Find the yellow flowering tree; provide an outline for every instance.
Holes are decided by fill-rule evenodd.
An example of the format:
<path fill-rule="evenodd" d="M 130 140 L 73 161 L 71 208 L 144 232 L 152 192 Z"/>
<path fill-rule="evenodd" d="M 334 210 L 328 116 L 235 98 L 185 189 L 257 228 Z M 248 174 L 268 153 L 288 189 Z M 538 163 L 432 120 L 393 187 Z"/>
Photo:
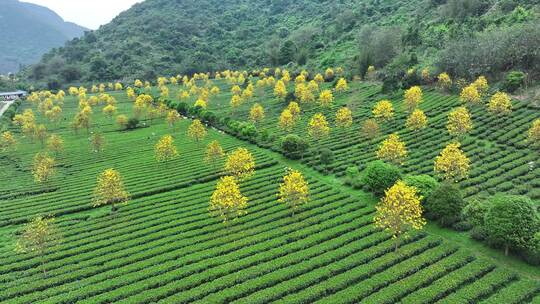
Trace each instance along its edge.
<path fill-rule="evenodd" d="M 6 151 L 12 150 L 16 146 L 17 142 L 13 133 L 9 131 L 5 131 L 0 134 L 0 149 L 5 152 Z"/>
<path fill-rule="evenodd" d="M 362 125 L 362 133 L 369 139 L 373 139 L 380 135 L 380 128 L 376 120 L 372 119 L 366 119 Z"/>
<path fill-rule="evenodd" d="M 230 105 L 234 112 L 236 108 L 237 108 L 242 104 L 242 100 L 241 96 L 237 95 L 233 95 L 231 98 Z"/>
<path fill-rule="evenodd" d="M 242 89 L 237 85 L 234 85 L 231 89 L 231 93 L 234 95 L 240 95 L 242 93 Z"/>
<path fill-rule="evenodd" d="M 395 250 L 397 251 L 399 247 L 401 237 L 406 234 L 411 230 L 421 230 L 427 222 L 423 217 L 423 210 L 421 204 L 422 196 L 418 195 L 416 187 L 408 186 L 402 181 L 397 181 L 394 185 L 385 191 L 385 196 L 376 206 L 376 213 L 374 220 L 376 226 L 389 232 L 395 240 Z"/>
<path fill-rule="evenodd" d="M 381 143 L 377 152 L 377 157 L 382 160 L 398 165 L 402 164 L 407 156 L 407 150 L 404 142 L 401 141 L 397 133 L 393 133 L 386 139 Z"/>
<path fill-rule="evenodd" d="M 48 182 L 56 172 L 55 168 L 56 164 L 55 159 L 51 157 L 45 152 L 40 152 L 35 155 L 33 159 L 33 164 L 32 173 L 34 177 L 35 182 L 42 184 Z"/>
<path fill-rule="evenodd" d="M 93 199 L 92 203 L 94 207 L 99 207 L 105 205 L 111 205 L 113 212 L 117 210 L 116 205 L 118 204 L 127 203 L 129 199 L 129 194 L 126 190 L 124 186 L 123 179 L 119 172 L 111 168 L 112 169 L 107 169 L 103 172 L 97 177 L 97 184 L 94 190 Z"/>
<path fill-rule="evenodd" d="M 196 119 L 195 118 L 189 127 L 187 132 L 188 136 L 195 140 L 197 143 L 201 141 L 207 135 L 207 131 L 205 127 L 200 120 Z"/>
<path fill-rule="evenodd" d="M 461 137 L 468 133 L 472 128 L 472 122 L 471 117 L 467 108 L 463 107 L 459 107 L 449 113 L 448 117 L 447 128 L 448 131 L 451 136 Z"/>
<path fill-rule="evenodd" d="M 319 98 L 319 102 L 322 107 L 328 107 L 333 103 L 334 99 L 333 95 L 331 90 L 324 90 L 320 93 Z"/>
<path fill-rule="evenodd" d="M 217 140 L 214 140 L 207 145 L 204 161 L 207 163 L 211 163 L 214 168 L 218 162 L 224 157 L 224 153 L 223 149 Z"/>
<path fill-rule="evenodd" d="M 328 79 L 332 79 L 334 76 L 334 72 L 332 68 L 327 68 L 325 72 L 325 77 Z"/>
<path fill-rule="evenodd" d="M 47 149 L 52 152 L 56 154 L 57 154 L 61 153 L 64 149 L 64 142 L 62 138 L 59 135 L 53 134 L 48 138 L 47 143 Z"/>
<path fill-rule="evenodd" d="M 427 118 L 423 111 L 419 109 L 415 109 L 410 115 L 407 119 L 406 122 L 406 127 L 414 131 L 417 131 L 423 129 L 427 126 Z"/>
<path fill-rule="evenodd" d="M 429 83 L 431 80 L 430 72 L 428 68 L 424 68 L 421 72 L 421 76 L 423 80 L 425 83 Z"/>
<path fill-rule="evenodd" d="M 482 100 L 477 88 L 473 85 L 470 85 L 463 88 L 460 94 L 460 99 L 463 103 L 472 105 L 481 103 Z"/>
<path fill-rule="evenodd" d="M 297 102 L 291 101 L 287 107 L 286 109 L 290 111 L 290 112 L 293 116 L 295 119 L 299 117 L 301 110 L 299 105 Z"/>
<path fill-rule="evenodd" d="M 328 136 L 330 131 L 330 128 L 325 116 L 321 113 L 316 113 L 311 119 L 308 125 L 308 133 L 311 138 L 317 141 L 323 138 Z"/>
<path fill-rule="evenodd" d="M 58 122 L 58 121 L 60 118 L 62 113 L 62 109 L 60 106 L 56 105 L 57 106 L 53 106 L 50 110 L 48 110 L 44 113 L 48 120 L 54 123 Z"/>
<path fill-rule="evenodd" d="M 250 112 L 250 120 L 255 124 L 263 120 L 265 116 L 265 112 L 263 106 L 258 103 L 256 103 L 251 107 Z"/>
<path fill-rule="evenodd" d="M 252 154 L 245 148 L 238 148 L 229 154 L 226 160 L 224 169 L 227 174 L 235 177 L 240 180 L 244 180 L 250 178 L 255 172 L 255 160 Z"/>
<path fill-rule="evenodd" d="M 115 115 L 117 111 L 117 107 L 113 105 L 109 104 L 110 105 L 106 105 L 102 110 L 103 114 L 104 114 L 110 118 L 113 119 L 111 118 Z"/>
<path fill-rule="evenodd" d="M 129 120 L 127 116 L 123 114 L 116 116 L 116 122 L 118 126 L 122 129 L 125 129 L 127 125 Z"/>
<path fill-rule="evenodd" d="M 376 70 L 374 66 L 372 65 L 370 65 L 367 69 L 366 73 L 366 77 L 367 79 L 372 81 L 375 80 L 376 76 Z"/>
<path fill-rule="evenodd" d="M 171 128 L 174 130 L 176 125 L 180 119 L 180 114 L 175 110 L 168 110 L 166 116 L 166 120 L 169 128 Z"/>
<path fill-rule="evenodd" d="M 512 112 L 512 103 L 511 99 L 509 95 L 503 92 L 496 92 L 490 99 L 488 105 L 488 111 L 494 114 L 499 116 L 508 115 Z"/>
<path fill-rule="evenodd" d="M 40 124 L 36 126 L 35 125 L 34 130 L 33 137 L 38 140 L 39 140 L 42 146 L 44 146 L 46 138 L 47 138 L 48 134 L 45 125 L 41 124 Z"/>
<path fill-rule="evenodd" d="M 279 127 L 283 130 L 289 132 L 293 129 L 296 122 L 295 116 L 293 115 L 289 109 L 284 109 L 280 115 L 279 122 Z"/>
<path fill-rule="evenodd" d="M 475 86 L 480 94 L 480 95 L 484 96 L 488 93 L 489 87 L 489 85 L 487 79 L 486 80 L 485 76 L 479 76 L 473 83 L 472 85 Z"/>
<path fill-rule="evenodd" d="M 196 100 L 194 104 L 194 107 L 199 107 L 203 109 L 206 109 L 207 107 L 207 102 L 204 100 L 199 98 L 199 99 Z M 239 96 L 235 95 L 236 97 L 240 98 Z"/>
<path fill-rule="evenodd" d="M 177 149 L 174 144 L 174 138 L 170 135 L 164 135 L 157 143 L 154 148 L 155 153 L 155 157 L 158 162 L 165 162 L 169 161 L 178 157 L 178 153 Z"/>
<path fill-rule="evenodd" d="M 247 208 L 248 198 L 243 195 L 242 194 L 235 178 L 231 176 L 225 176 L 219 180 L 216 186 L 216 190 L 212 193 L 209 210 L 212 216 L 219 216 L 223 221 L 226 224 L 232 220 L 236 220 L 240 216 L 247 214 Z"/>
<path fill-rule="evenodd" d="M 470 161 L 464 153 L 460 148 L 460 143 L 455 142 L 447 145 L 436 158 L 434 168 L 435 172 L 441 175 L 444 180 L 451 182 L 457 182 L 463 179 L 467 178 L 470 166 Z"/>
<path fill-rule="evenodd" d="M 220 91 L 219 87 L 215 86 L 213 86 L 210 91 L 211 94 L 213 95 L 217 95 L 221 92 Z"/>
<path fill-rule="evenodd" d="M 71 96 L 75 96 L 79 94 L 79 92 L 78 88 L 74 87 L 70 87 L 68 90 L 68 92 Z"/>
<path fill-rule="evenodd" d="M 277 81 L 275 86 L 274 89 L 274 95 L 279 99 L 283 99 L 285 98 L 287 94 L 287 90 L 285 84 L 283 80 L 278 80 L 280 81 Z"/>
<path fill-rule="evenodd" d="M 284 176 L 283 181 L 280 185 L 279 190 L 278 197 L 278 201 L 282 203 L 287 204 L 291 209 L 293 215 L 298 208 L 309 201 L 309 187 L 307 182 L 304 177 L 299 171 L 295 170 L 289 169 L 287 175 Z"/>
<path fill-rule="evenodd" d="M 314 81 L 316 81 L 319 85 L 323 83 L 324 83 L 324 77 L 319 73 L 314 77 Z"/>
<path fill-rule="evenodd" d="M 22 232 L 18 237 L 15 247 L 15 251 L 19 253 L 28 253 L 36 256 L 41 259 L 41 264 L 44 274 L 46 273 L 45 264 L 47 254 L 56 246 L 61 243 L 62 237 L 60 232 L 56 226 L 54 218 L 46 218 L 39 216 L 30 221 L 22 227 Z"/>
<path fill-rule="evenodd" d="M 344 79 L 346 78 L 340 78 L 337 83 L 335 89 L 337 93 L 339 93 L 346 92 L 348 89 L 348 85 L 346 80 Z"/>
<path fill-rule="evenodd" d="M 418 107 L 422 100 L 423 94 L 422 89 L 418 86 L 414 86 L 406 90 L 404 94 L 405 104 L 408 111 L 411 112 Z"/>
<path fill-rule="evenodd" d="M 303 84 L 299 84 L 298 87 L 302 87 L 304 88 L 300 90 L 300 95 L 299 97 L 301 102 L 306 104 L 314 102 L 316 97 L 315 98 L 315 94 L 318 90 L 318 87 L 312 86 L 314 85 L 309 85 L 307 86 Z"/>
<path fill-rule="evenodd" d="M 527 134 L 527 140 L 529 144 L 533 147 L 540 147 L 540 119 L 536 119 L 532 124 Z"/>
<path fill-rule="evenodd" d="M 440 89 L 444 90 L 448 90 L 452 84 L 452 81 L 450 77 L 447 73 L 443 72 L 444 73 L 439 74 L 437 78 L 437 85 Z"/>
<path fill-rule="evenodd" d="M 352 126 L 353 121 L 352 114 L 351 110 L 347 107 L 341 107 L 336 113 L 336 126 L 342 128 L 348 128 Z"/>
<path fill-rule="evenodd" d="M 382 100 L 377 103 L 376 104 L 373 109 L 372 112 L 375 118 L 381 121 L 388 121 L 392 119 L 394 115 L 394 109 L 392 103 L 388 100 Z"/>
<path fill-rule="evenodd" d="M 90 141 L 92 147 L 92 151 L 96 152 L 94 153 L 99 153 L 103 151 L 104 151 L 105 144 L 105 140 L 104 136 L 99 133 L 95 133 L 91 136 Z"/>

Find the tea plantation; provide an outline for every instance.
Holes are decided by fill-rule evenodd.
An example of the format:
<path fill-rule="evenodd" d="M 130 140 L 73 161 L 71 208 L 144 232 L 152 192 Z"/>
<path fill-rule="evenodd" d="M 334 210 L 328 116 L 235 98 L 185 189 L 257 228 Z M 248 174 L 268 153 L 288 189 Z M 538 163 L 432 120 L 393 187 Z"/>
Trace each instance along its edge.
<path fill-rule="evenodd" d="M 273 96 L 273 87 L 265 87 L 232 112 L 230 104 L 232 86 L 225 80 L 210 80 L 206 85 L 219 87 L 220 93 L 210 96 L 206 112 L 192 106 L 197 96 L 179 99 L 178 94 L 186 86 L 169 84 L 170 98 L 165 102 L 185 116 L 172 128 L 163 117 L 143 118 L 133 130 L 119 127 L 113 118 L 102 113 L 103 104 L 93 105 L 92 128 L 75 132 L 71 127 L 72 119 L 80 109 L 78 96 L 65 96 L 60 121 L 50 122 L 37 109 L 36 104 L 24 100 L 16 113 L 33 108 L 37 123 L 46 125 L 47 133 L 61 135 L 66 149 L 55 155 L 57 172 L 48 183 L 35 183 L 32 174 L 32 158 L 44 149 L 39 141 L 24 136 L 19 127 L 9 123 L 9 129 L 18 139 L 16 149 L 0 153 L 0 303 L 396 303 L 540 303 L 540 272 L 538 268 L 479 243 L 472 248 L 429 225 L 422 231 L 410 232 L 396 252 L 393 237 L 373 224 L 378 199 L 360 189 L 354 189 L 341 183 L 347 168 L 353 166 L 363 170 L 370 161 L 375 160 L 377 147 L 388 134 L 397 132 L 410 153 L 401 168 L 405 174 L 432 174 L 434 159 L 451 139 L 446 130 L 447 112 L 461 104 L 459 97 L 425 86 L 421 105 L 429 120 L 427 129 L 415 132 L 404 127 L 407 114 L 403 108 L 401 96 L 380 96 L 380 84 L 356 81 L 350 82 L 347 92 L 335 94 L 335 102 L 327 109 L 315 104 L 305 106 L 292 132 L 307 138 L 306 126 L 314 113 L 324 112 L 332 127 L 329 137 L 314 143 L 301 160 L 290 160 L 281 155 L 280 138 L 288 133 L 278 127 L 279 116 L 288 103 Z M 537 203 L 540 199 L 540 166 L 537 153 L 526 142 L 527 131 L 539 111 L 525 101 L 514 100 L 512 116 L 496 119 L 481 106 L 471 108 L 474 129 L 462 142 L 462 149 L 472 162 L 469 178 L 458 183 L 466 198 L 501 193 L 526 195 Z M 204 161 L 207 144 L 215 139 L 227 154 L 239 147 L 248 148 L 255 160 L 255 175 L 239 183 L 242 194 L 248 198 L 247 213 L 225 224 L 218 218 L 209 216 L 208 205 L 217 182 L 223 175 L 223 160 L 214 165 Z M 13 250 L 24 224 L 37 216 L 54 216 L 56 225 L 61 234 L 61 242 L 42 255 L 24 254 Z M 92 201 L 97 176 L 107 168 L 115 168 L 122 176 L 131 200 L 113 212 L 109 206 L 93 208 Z M 293 217 L 287 206 L 277 202 L 279 186 L 288 167 L 301 171 L 309 184 L 309 200 Z M 392 100 L 396 113 L 394 119 L 381 125 L 381 133 L 376 139 L 362 137 L 361 122 L 370 117 L 373 105 L 383 97 Z M 172 134 L 179 157 L 161 164 L 155 160 L 154 145 L 165 134 Z M 256 125 L 256 135 L 242 134 L 233 121 L 248 121 L 250 109 L 256 101 L 265 108 L 265 119 Z M 208 111 L 215 117 L 207 120 L 208 134 L 200 143 L 188 137 L 187 130 L 194 118 L 209 118 Z M 117 114 L 132 116 L 134 104 L 123 90 L 107 91 L 116 101 Z M 353 111 L 353 126 L 347 129 L 334 127 L 335 111 L 345 104 Z M 321 164 L 318 150 L 329 148 L 334 154 L 333 162 L 327 166 Z M 103 151 L 95 151 L 90 142 L 93 135 L 98 133 L 104 137 Z M 159 89 L 154 87 L 151 94 L 159 97 Z M 325 82 L 322 87 L 331 88 L 333 83 Z M 449 235 L 459 234 L 447 228 Z"/>

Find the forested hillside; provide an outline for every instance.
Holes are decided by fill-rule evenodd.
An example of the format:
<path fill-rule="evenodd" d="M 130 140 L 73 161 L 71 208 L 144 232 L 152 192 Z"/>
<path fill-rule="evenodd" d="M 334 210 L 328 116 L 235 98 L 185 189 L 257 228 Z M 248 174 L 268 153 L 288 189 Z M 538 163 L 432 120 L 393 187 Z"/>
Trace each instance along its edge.
<path fill-rule="evenodd" d="M 538 0 L 492 0 L 344 0 L 340 1 L 236 0 L 147 0 L 122 13 L 109 24 L 48 53 L 41 62 L 27 72 L 30 78 L 53 87 L 58 83 L 131 78 L 155 79 L 157 75 L 182 74 L 231 68 L 240 69 L 267 66 L 289 66 L 293 71 L 298 67 L 315 68 L 342 65 L 353 75 L 362 75 L 370 64 L 379 69 L 386 66 L 388 71 L 402 71 L 407 68 L 428 66 L 440 70 L 446 70 L 459 77 L 472 78 L 481 74 L 498 77 L 514 68 L 538 75 L 538 48 L 540 37 Z"/>
<path fill-rule="evenodd" d="M 44 7 L 38 5 L 11 0 L 0 0 L 0 39 L 2 46 L 0 49 L 0 74 L 4 74 L 18 72 L 20 65 L 36 63 L 41 56 L 52 48 L 60 46 L 72 38 L 81 36 L 86 29 L 73 23 L 66 22 L 54 12 Z"/>

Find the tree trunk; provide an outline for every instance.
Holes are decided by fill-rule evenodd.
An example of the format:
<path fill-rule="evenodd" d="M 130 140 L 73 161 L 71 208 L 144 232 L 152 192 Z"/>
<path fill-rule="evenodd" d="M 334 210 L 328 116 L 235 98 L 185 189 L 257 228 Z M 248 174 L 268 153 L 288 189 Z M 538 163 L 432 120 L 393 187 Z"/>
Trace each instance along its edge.
<path fill-rule="evenodd" d="M 400 238 L 398 238 L 400 237 L 396 238 L 395 242 L 394 246 L 395 245 L 394 251 L 397 252 L 398 252 L 399 247 L 400 243 Z"/>
<path fill-rule="evenodd" d="M 508 256 L 509 250 L 509 246 L 507 245 L 505 245 L 505 251 L 504 249 L 505 256 Z"/>

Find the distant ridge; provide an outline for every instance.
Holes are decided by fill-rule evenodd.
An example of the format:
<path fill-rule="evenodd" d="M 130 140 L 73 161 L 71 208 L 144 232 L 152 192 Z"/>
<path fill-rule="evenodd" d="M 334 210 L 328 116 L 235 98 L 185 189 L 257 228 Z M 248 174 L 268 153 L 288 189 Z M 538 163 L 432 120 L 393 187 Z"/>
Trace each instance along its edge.
<path fill-rule="evenodd" d="M 18 71 L 20 66 L 35 63 L 48 51 L 53 48 L 61 46 L 67 41 L 76 37 L 80 37 L 87 29 L 71 22 L 66 22 L 57 14 L 53 11 L 45 7 L 34 4 L 22 2 L 15 0 L 0 0 L 0 41 L 3 46 L 10 46 L 0 48 L 0 74 L 5 74 Z"/>

